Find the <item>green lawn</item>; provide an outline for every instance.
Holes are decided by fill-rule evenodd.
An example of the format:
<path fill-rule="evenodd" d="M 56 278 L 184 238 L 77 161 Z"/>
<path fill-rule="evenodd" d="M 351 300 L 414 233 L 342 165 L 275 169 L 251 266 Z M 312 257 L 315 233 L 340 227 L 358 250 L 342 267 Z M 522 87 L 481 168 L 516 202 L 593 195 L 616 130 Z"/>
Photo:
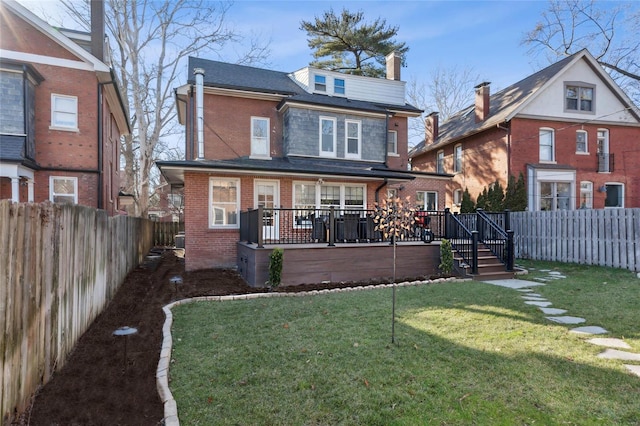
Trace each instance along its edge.
<path fill-rule="evenodd" d="M 174 308 L 174 347 L 170 386 L 177 403 L 180 421 L 186 425 L 238 424 L 269 425 L 419 425 L 488 424 L 493 425 L 556 424 L 600 425 L 605 424 L 640 424 L 640 378 L 627 373 L 620 361 L 599 359 L 595 356 L 604 349 L 584 342 L 584 338 L 567 331 L 572 327 L 550 323 L 536 307 L 525 305 L 518 291 L 475 282 L 460 282 L 397 288 L 396 344 L 391 344 L 391 288 L 300 297 L 274 298 L 224 302 L 200 302 Z M 586 317 L 589 325 L 599 325 L 611 331 L 610 337 L 623 337 L 640 353 L 640 280 L 627 271 L 552 263 L 526 263 L 538 269 L 557 269 L 569 277 L 535 289 L 559 307 L 569 310 L 568 315 Z"/>

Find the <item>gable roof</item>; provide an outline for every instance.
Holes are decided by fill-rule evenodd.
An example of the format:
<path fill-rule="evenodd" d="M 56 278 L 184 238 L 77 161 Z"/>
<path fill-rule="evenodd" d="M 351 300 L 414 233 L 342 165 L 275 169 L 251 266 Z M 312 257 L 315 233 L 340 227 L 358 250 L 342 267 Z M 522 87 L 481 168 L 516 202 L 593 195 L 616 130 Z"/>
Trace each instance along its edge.
<path fill-rule="evenodd" d="M 425 139 L 416 145 L 409 153 L 410 158 L 455 142 L 460 139 L 496 126 L 512 119 L 528 104 L 560 75 L 563 70 L 570 67 L 580 60 L 585 60 L 589 65 L 601 78 L 607 86 L 623 104 L 631 107 L 633 103 L 606 72 L 602 68 L 597 61 L 585 48 L 584 49 L 559 61 L 496 93 L 490 96 L 489 115 L 486 119 L 480 122 L 475 121 L 475 103 L 453 115 L 439 126 L 438 137 L 436 142 L 427 146 Z M 640 116 L 632 107 L 630 113 L 640 122 Z"/>

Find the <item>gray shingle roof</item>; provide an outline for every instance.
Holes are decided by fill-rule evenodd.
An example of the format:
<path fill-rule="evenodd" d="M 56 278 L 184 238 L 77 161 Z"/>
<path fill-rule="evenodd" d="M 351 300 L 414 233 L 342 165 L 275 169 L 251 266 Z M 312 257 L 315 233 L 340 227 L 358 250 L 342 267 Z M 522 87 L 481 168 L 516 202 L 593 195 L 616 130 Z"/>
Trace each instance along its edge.
<path fill-rule="evenodd" d="M 25 136 L 4 135 L 0 135 L 0 161 L 11 163 L 18 163 L 33 169 L 37 169 L 40 167 L 33 160 L 26 157 L 24 148 L 26 140 Z"/>

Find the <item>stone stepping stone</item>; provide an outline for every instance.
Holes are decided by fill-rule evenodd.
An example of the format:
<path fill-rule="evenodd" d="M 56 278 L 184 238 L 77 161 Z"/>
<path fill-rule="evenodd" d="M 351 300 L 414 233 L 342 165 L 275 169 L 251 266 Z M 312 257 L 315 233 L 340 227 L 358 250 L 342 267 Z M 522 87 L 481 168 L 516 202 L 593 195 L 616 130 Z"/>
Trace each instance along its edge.
<path fill-rule="evenodd" d="M 567 312 L 567 310 L 556 308 L 549 308 L 541 307 L 539 308 L 544 314 L 551 315 L 559 315 L 563 314 Z"/>
<path fill-rule="evenodd" d="M 550 316 L 545 318 L 549 319 L 548 320 L 562 324 L 579 324 L 587 321 L 583 318 L 570 316 Z"/>
<path fill-rule="evenodd" d="M 631 349 L 631 346 L 625 342 L 621 339 L 615 338 L 593 338 L 586 341 L 599 346 L 623 349 Z"/>
<path fill-rule="evenodd" d="M 526 294 L 526 296 L 537 297 L 543 298 L 545 297 L 541 295 L 536 293 L 530 293 Z"/>
<path fill-rule="evenodd" d="M 640 377 L 640 365 L 630 365 L 624 364 L 625 368 L 633 374 L 634 374 Z"/>
<path fill-rule="evenodd" d="M 530 281 L 515 279 L 503 279 L 501 280 L 482 281 L 488 284 L 496 285 L 513 289 L 518 289 L 527 288 L 531 286 L 537 286 L 541 285 L 541 284 Z"/>
<path fill-rule="evenodd" d="M 530 305 L 532 305 L 540 307 L 547 307 L 552 305 L 552 303 L 547 301 L 526 301 L 523 303 Z"/>
<path fill-rule="evenodd" d="M 537 277 L 533 279 L 540 281 L 545 282 L 551 281 L 550 280 L 546 278 Z"/>
<path fill-rule="evenodd" d="M 605 334 L 609 332 L 605 329 L 601 327 L 597 326 L 584 326 L 582 327 L 578 327 L 571 330 L 570 331 L 570 332 L 580 334 L 590 334 L 594 335 Z"/>
<path fill-rule="evenodd" d="M 640 361 L 640 354 L 634 353 L 613 349 L 608 348 L 603 352 L 597 355 L 599 358 L 608 359 L 613 359 L 629 361 Z"/>
<path fill-rule="evenodd" d="M 546 298 L 540 297 L 529 296 L 527 295 L 523 295 L 520 297 L 526 300 L 535 301 L 548 301 Z"/>
<path fill-rule="evenodd" d="M 527 293 L 534 291 L 531 289 L 526 288 L 524 289 L 517 289 L 517 291 Z"/>
<path fill-rule="evenodd" d="M 549 271 L 548 274 L 551 275 L 558 275 L 558 276 L 562 275 L 562 273 L 557 271 Z"/>

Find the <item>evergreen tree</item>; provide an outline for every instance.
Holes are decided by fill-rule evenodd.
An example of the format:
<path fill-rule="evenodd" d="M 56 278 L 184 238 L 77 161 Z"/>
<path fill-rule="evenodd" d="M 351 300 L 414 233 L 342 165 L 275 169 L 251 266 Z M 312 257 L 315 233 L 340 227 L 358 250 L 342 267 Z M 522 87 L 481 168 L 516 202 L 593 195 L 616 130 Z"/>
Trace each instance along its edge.
<path fill-rule="evenodd" d="M 404 57 L 409 48 L 403 43 L 396 42 L 393 38 L 397 35 L 398 27 L 389 27 L 384 19 L 379 18 L 370 23 L 363 22 L 364 14 L 361 10 L 353 14 L 345 9 L 338 15 L 331 9 L 320 16 L 316 16 L 314 21 L 302 21 L 300 29 L 306 31 L 308 36 L 308 45 L 313 51 L 314 60 L 310 65 L 316 67 L 345 73 L 375 77 L 382 77 L 386 74 L 385 57 L 394 50 L 402 56 L 404 65 Z"/>
<path fill-rule="evenodd" d="M 522 211 L 526 210 L 527 204 L 526 188 L 523 175 L 521 171 L 517 180 L 516 180 L 514 176 L 510 176 L 505 197 L 504 208 L 513 211 Z"/>
<path fill-rule="evenodd" d="M 488 201 L 488 191 L 486 187 L 485 187 L 482 192 L 478 195 L 476 203 L 476 209 L 481 209 L 486 210 L 486 208 Z"/>
<path fill-rule="evenodd" d="M 462 195 L 460 210 L 461 213 L 471 213 L 475 211 L 475 205 L 467 188 L 466 187 Z"/>
<path fill-rule="evenodd" d="M 495 212 L 499 212 L 504 210 L 504 197 L 505 199 L 504 191 L 499 181 L 497 181 L 489 186 L 487 193 L 487 199 L 485 207 L 485 211 Z"/>

